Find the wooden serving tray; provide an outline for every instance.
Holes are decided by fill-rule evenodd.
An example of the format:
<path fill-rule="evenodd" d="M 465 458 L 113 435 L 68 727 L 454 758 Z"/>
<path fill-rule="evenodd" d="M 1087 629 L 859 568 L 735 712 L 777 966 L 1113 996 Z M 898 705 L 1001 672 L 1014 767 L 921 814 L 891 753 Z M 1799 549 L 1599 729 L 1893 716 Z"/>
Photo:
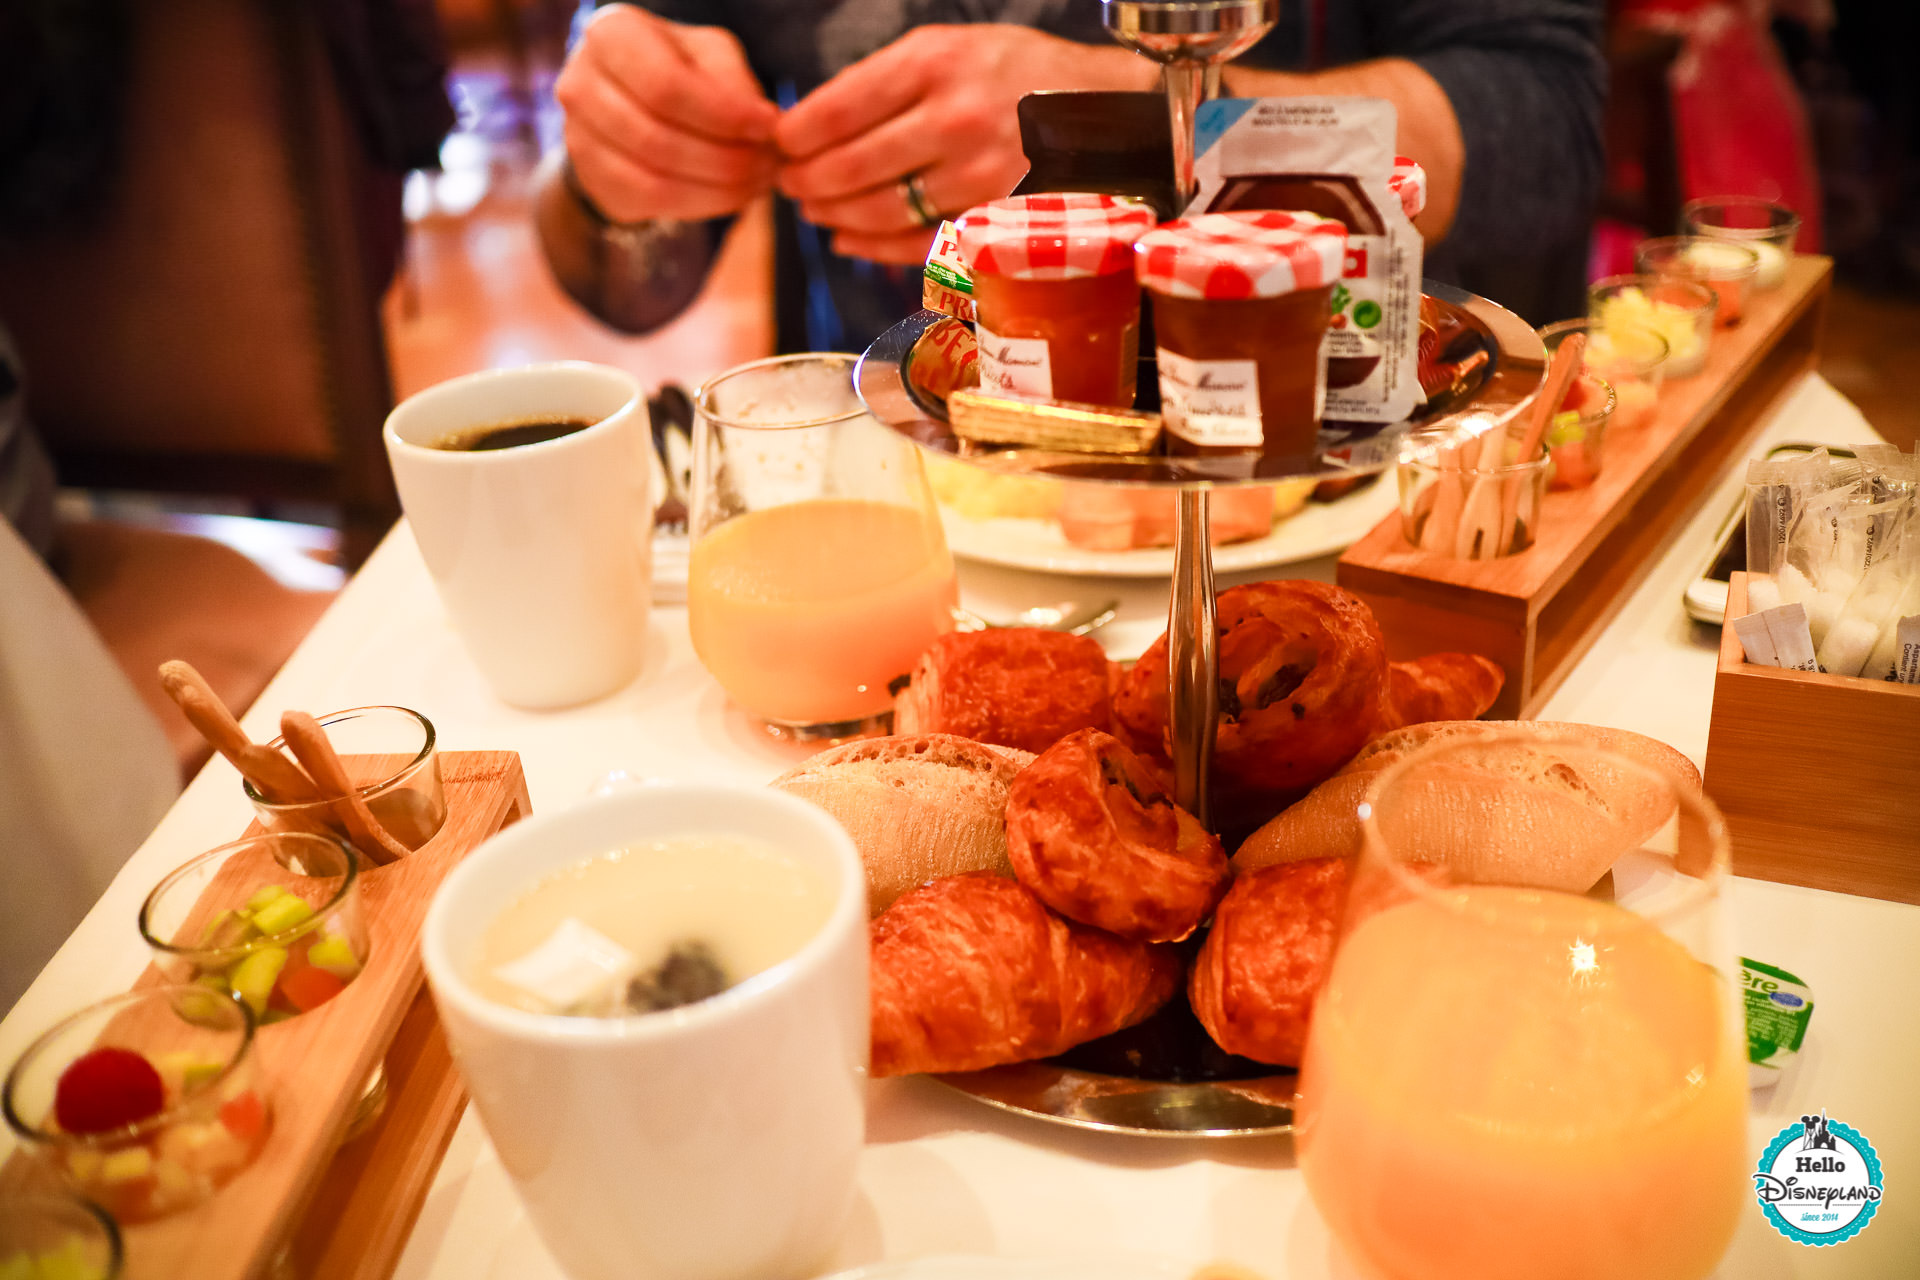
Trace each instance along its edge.
<path fill-rule="evenodd" d="M 1689 378 L 1665 382 L 1653 422 L 1633 430 L 1608 432 L 1601 475 L 1588 488 L 1545 495 L 1537 542 L 1524 553 L 1488 561 L 1459 560 L 1425 553 L 1405 541 L 1396 512 L 1349 549 L 1338 562 L 1337 582 L 1366 600 L 1378 618 L 1396 660 L 1444 650 L 1474 651 L 1501 662 L 1508 679 L 1490 715 L 1499 719 L 1534 716 L 1647 572 L 1664 543 L 1711 490 L 1727 465 L 1748 450 L 1766 411 L 1786 388 L 1817 364 L 1831 273 L 1830 259 L 1799 255 L 1779 288 L 1753 294 L 1741 325 L 1715 333 L 1704 370 Z"/>
<path fill-rule="evenodd" d="M 1745 573 L 1735 573 L 1731 582 L 1717 670 L 1704 775 L 1705 790 L 1726 816 L 1737 875 L 1920 905 L 1920 695 L 1920 686 L 1746 664 L 1732 620 L 1747 613 Z"/>
<path fill-rule="evenodd" d="M 268 1274 L 284 1253 L 294 1275 L 315 1280 L 382 1280 L 391 1274 L 467 1101 L 425 986 L 418 939 L 428 904 L 443 878 L 468 851 L 531 811 L 520 760 L 513 751 L 440 752 L 447 816 L 441 831 L 408 858 L 362 871 L 360 887 L 371 939 L 366 968 L 338 995 L 313 1011 L 260 1029 L 253 1044 L 273 1112 L 271 1134 L 256 1160 L 199 1208 L 124 1229 L 128 1280 L 239 1280 Z M 373 1067 L 385 1061 L 388 1093 L 384 1111 L 371 1129 L 344 1146 L 339 1143 Z M 33 1153 L 22 1150 L 0 1172 L 0 1187 L 47 1177 Z M 383 756 L 346 756 L 343 761 L 356 781 L 388 775 L 391 761 Z M 151 965 L 135 987 L 165 981 Z"/>

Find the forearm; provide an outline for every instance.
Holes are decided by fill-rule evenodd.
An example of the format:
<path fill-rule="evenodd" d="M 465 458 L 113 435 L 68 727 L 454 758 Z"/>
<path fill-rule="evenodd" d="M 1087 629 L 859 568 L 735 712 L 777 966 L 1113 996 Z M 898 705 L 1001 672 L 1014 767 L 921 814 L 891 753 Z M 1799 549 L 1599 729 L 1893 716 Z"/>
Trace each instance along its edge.
<path fill-rule="evenodd" d="M 557 282 L 574 301 L 608 325 L 629 333 L 644 334 L 665 325 L 684 311 L 699 293 L 724 237 L 726 219 L 703 222 L 661 221 L 620 226 L 607 220 L 568 181 L 564 153 L 555 152 L 536 174 L 533 216 L 539 242 Z"/>
<path fill-rule="evenodd" d="M 1418 64 L 1403 58 L 1388 58 L 1312 73 L 1292 73 L 1242 68 L 1228 68 L 1227 89 L 1235 96 L 1266 97 L 1306 95 L 1375 97 L 1392 101 L 1398 113 L 1398 152 L 1416 159 L 1426 171 L 1428 179 L 1427 205 L 1416 224 L 1429 242 L 1443 238 L 1451 227 L 1458 206 L 1467 150 L 1460 125 L 1448 96 L 1434 77 Z"/>

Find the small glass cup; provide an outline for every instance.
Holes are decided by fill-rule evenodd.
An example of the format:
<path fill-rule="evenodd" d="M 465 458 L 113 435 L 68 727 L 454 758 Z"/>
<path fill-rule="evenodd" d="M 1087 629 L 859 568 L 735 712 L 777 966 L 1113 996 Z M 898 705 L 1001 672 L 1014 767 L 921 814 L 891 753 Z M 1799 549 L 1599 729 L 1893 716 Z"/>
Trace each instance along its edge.
<path fill-rule="evenodd" d="M 759 360 L 714 377 L 697 393 L 687 610 L 693 645 L 702 663 L 732 699 L 777 736 L 803 740 L 856 737 L 886 724 L 893 703 L 889 683 L 910 671 L 932 640 L 952 629 L 957 594 L 954 566 L 917 449 L 872 418 L 851 386 L 856 357 L 828 352 Z"/>
<path fill-rule="evenodd" d="M 92 1202 L 78 1197 L 46 1194 L 10 1195 L 0 1198 L 0 1277 L 18 1276 L 25 1280 L 56 1276 L 73 1280 L 118 1280 L 124 1269 L 124 1249 L 119 1229 L 111 1216 Z"/>
<path fill-rule="evenodd" d="M 1702 282 L 1713 289 L 1717 298 L 1716 322 L 1721 328 L 1739 324 L 1760 266 L 1759 254 L 1749 246 L 1720 239 L 1692 236 L 1675 236 L 1644 240 L 1635 249 L 1636 269 L 1641 273 Z"/>
<path fill-rule="evenodd" d="M 1508 462 L 1507 435 L 1503 429 L 1493 450 L 1497 462 L 1483 462 L 1487 451 L 1483 436 L 1459 441 L 1411 439 L 1398 460 L 1401 524 L 1406 541 L 1424 551 L 1451 558 L 1483 560 L 1525 551 L 1535 541 L 1542 502 L 1553 467 L 1550 454 L 1528 462 Z"/>
<path fill-rule="evenodd" d="M 1714 289 L 1697 281 L 1646 274 L 1631 274 L 1602 278 L 1589 286 L 1589 320 L 1594 332 L 1604 332 L 1614 344 L 1638 342 L 1647 336 L 1657 336 L 1667 344 L 1666 378 L 1686 378 L 1703 369 L 1710 347 L 1719 299 Z"/>
<path fill-rule="evenodd" d="M 301 832 L 276 832 L 236 841 L 197 856 L 164 878 L 147 897 L 138 917 L 141 935 L 155 953 L 157 966 L 173 981 L 197 983 L 245 1002 L 260 1025 L 269 1025 L 317 1008 L 342 991 L 360 973 L 369 956 L 369 933 L 361 902 L 358 859 L 352 848 L 333 836 Z"/>
<path fill-rule="evenodd" d="M 1602 465 L 1606 435 L 1617 405 L 1616 392 L 1606 381 L 1590 373 L 1582 372 L 1577 379 L 1581 407 L 1563 410 L 1550 421 L 1546 437 L 1546 447 L 1552 466 L 1548 487 L 1550 491 L 1565 491 L 1588 487 L 1597 479 Z M 1509 452 L 1518 455 L 1517 438 Z"/>
<path fill-rule="evenodd" d="M 1363 840 L 1328 976 L 1316 999 L 1300 1080 L 1295 1136 L 1302 1177 L 1331 1234 L 1366 1274 L 1416 1280 L 1583 1275 L 1591 1280 L 1699 1279 L 1714 1271 L 1752 1194 L 1746 1130 L 1748 1071 L 1726 907 L 1729 853 L 1724 821 L 1694 786 L 1628 755 L 1487 725 L 1486 732 L 1417 751 L 1378 775 L 1361 806 Z M 1646 1222 L 1646 1205 L 1662 1206 L 1657 1230 Z"/>
<path fill-rule="evenodd" d="M 1801 223 L 1799 214 L 1779 203 L 1752 197 L 1719 197 L 1691 201 L 1682 208 L 1682 229 L 1690 235 L 1737 242 L 1755 250 L 1760 265 L 1753 285 L 1758 290 L 1774 289 L 1783 282 Z"/>
<path fill-rule="evenodd" d="M 1635 430 L 1652 420 L 1666 372 L 1669 345 L 1661 335 L 1648 329 L 1631 329 L 1618 336 L 1598 327 L 1591 321 L 1584 318 L 1556 322 L 1538 330 L 1550 362 L 1563 339 L 1578 332 L 1588 338 L 1582 358 L 1582 370 L 1606 381 L 1614 391 L 1615 403 L 1609 426 L 1614 431 Z"/>
<path fill-rule="evenodd" d="M 271 1109 L 260 1082 L 252 1046 L 256 1024 L 248 1007 L 226 995 L 195 983 L 147 988 L 102 1001 L 69 1016 L 31 1043 L 8 1073 L 1 1102 L 6 1121 L 28 1149 L 50 1164 L 75 1190 L 98 1203 L 123 1224 L 147 1221 L 199 1204 L 253 1161 L 271 1128 Z M 96 1132 L 68 1132 L 56 1116 L 56 1100 L 63 1075 L 83 1056 L 101 1049 L 124 1050 L 144 1058 L 161 1080 L 161 1110 L 134 1121 Z"/>
<path fill-rule="evenodd" d="M 397 706 L 369 706 L 342 710 L 316 718 L 338 754 L 389 757 L 375 779 L 356 788 L 376 820 L 402 845 L 412 851 L 422 846 L 440 829 L 446 818 L 446 800 L 438 761 L 436 730 L 424 714 Z M 269 831 L 328 832 L 350 842 L 351 837 L 328 803 L 277 804 L 266 801 L 248 781 L 242 785 L 262 825 Z M 287 752 L 283 737 L 270 742 L 271 749 Z M 378 858 L 380 850 L 361 851 Z"/>

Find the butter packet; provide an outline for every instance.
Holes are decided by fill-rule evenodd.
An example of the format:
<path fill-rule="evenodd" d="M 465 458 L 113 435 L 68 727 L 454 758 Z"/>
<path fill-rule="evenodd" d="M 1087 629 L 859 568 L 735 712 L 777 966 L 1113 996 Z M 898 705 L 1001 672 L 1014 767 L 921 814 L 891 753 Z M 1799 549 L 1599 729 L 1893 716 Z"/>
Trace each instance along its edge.
<path fill-rule="evenodd" d="M 1752 1087 L 1763 1087 L 1775 1083 L 1781 1070 L 1803 1045 L 1814 1007 L 1813 993 L 1798 977 L 1776 967 L 1742 957 L 1740 975 L 1749 1061 L 1749 1082 Z"/>
<path fill-rule="evenodd" d="M 956 226 L 952 221 L 943 221 L 939 227 L 923 269 L 923 306 L 970 323 L 976 320 L 976 315 L 971 276 L 959 250 Z"/>

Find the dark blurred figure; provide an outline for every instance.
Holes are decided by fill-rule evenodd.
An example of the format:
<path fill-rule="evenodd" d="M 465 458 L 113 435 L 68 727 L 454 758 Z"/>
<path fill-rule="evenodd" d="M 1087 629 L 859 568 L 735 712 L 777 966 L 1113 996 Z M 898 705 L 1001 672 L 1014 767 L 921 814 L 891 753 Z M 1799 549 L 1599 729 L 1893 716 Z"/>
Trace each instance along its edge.
<path fill-rule="evenodd" d="M 0 4 L 0 242 L 31 255 L 44 239 L 76 240 L 107 221 L 128 157 L 123 154 L 128 91 L 139 30 L 172 20 L 171 0 L 7 0 Z M 432 0 L 303 0 L 287 9 L 317 27 L 333 80 L 367 161 L 350 191 L 367 285 L 376 299 L 394 274 L 402 239 L 401 190 L 408 169 L 437 166 L 439 144 L 454 118 L 444 90 L 446 62 Z M 4 326 L 26 340 L 47 337 L 19 297 L 0 296 L 0 511 L 43 556 L 52 536 L 53 470 L 26 417 L 31 378 Z"/>
<path fill-rule="evenodd" d="M 1807 100 L 1824 189 L 1828 226 L 1827 247 L 1844 279 L 1868 291 L 1920 294 L 1920 134 L 1920 82 L 1911 63 L 1920 46 L 1920 7 L 1911 0 L 1776 0 L 1774 30 Z"/>
<path fill-rule="evenodd" d="M 116 161 L 119 113 L 127 63 L 125 0 L 11 0 L 0 8 L 0 237 L 32 235 L 97 207 Z M 0 298 L 0 512 L 41 556 L 49 554 L 53 533 L 54 471 L 26 414 L 25 375 L 5 323 L 5 299 Z"/>

